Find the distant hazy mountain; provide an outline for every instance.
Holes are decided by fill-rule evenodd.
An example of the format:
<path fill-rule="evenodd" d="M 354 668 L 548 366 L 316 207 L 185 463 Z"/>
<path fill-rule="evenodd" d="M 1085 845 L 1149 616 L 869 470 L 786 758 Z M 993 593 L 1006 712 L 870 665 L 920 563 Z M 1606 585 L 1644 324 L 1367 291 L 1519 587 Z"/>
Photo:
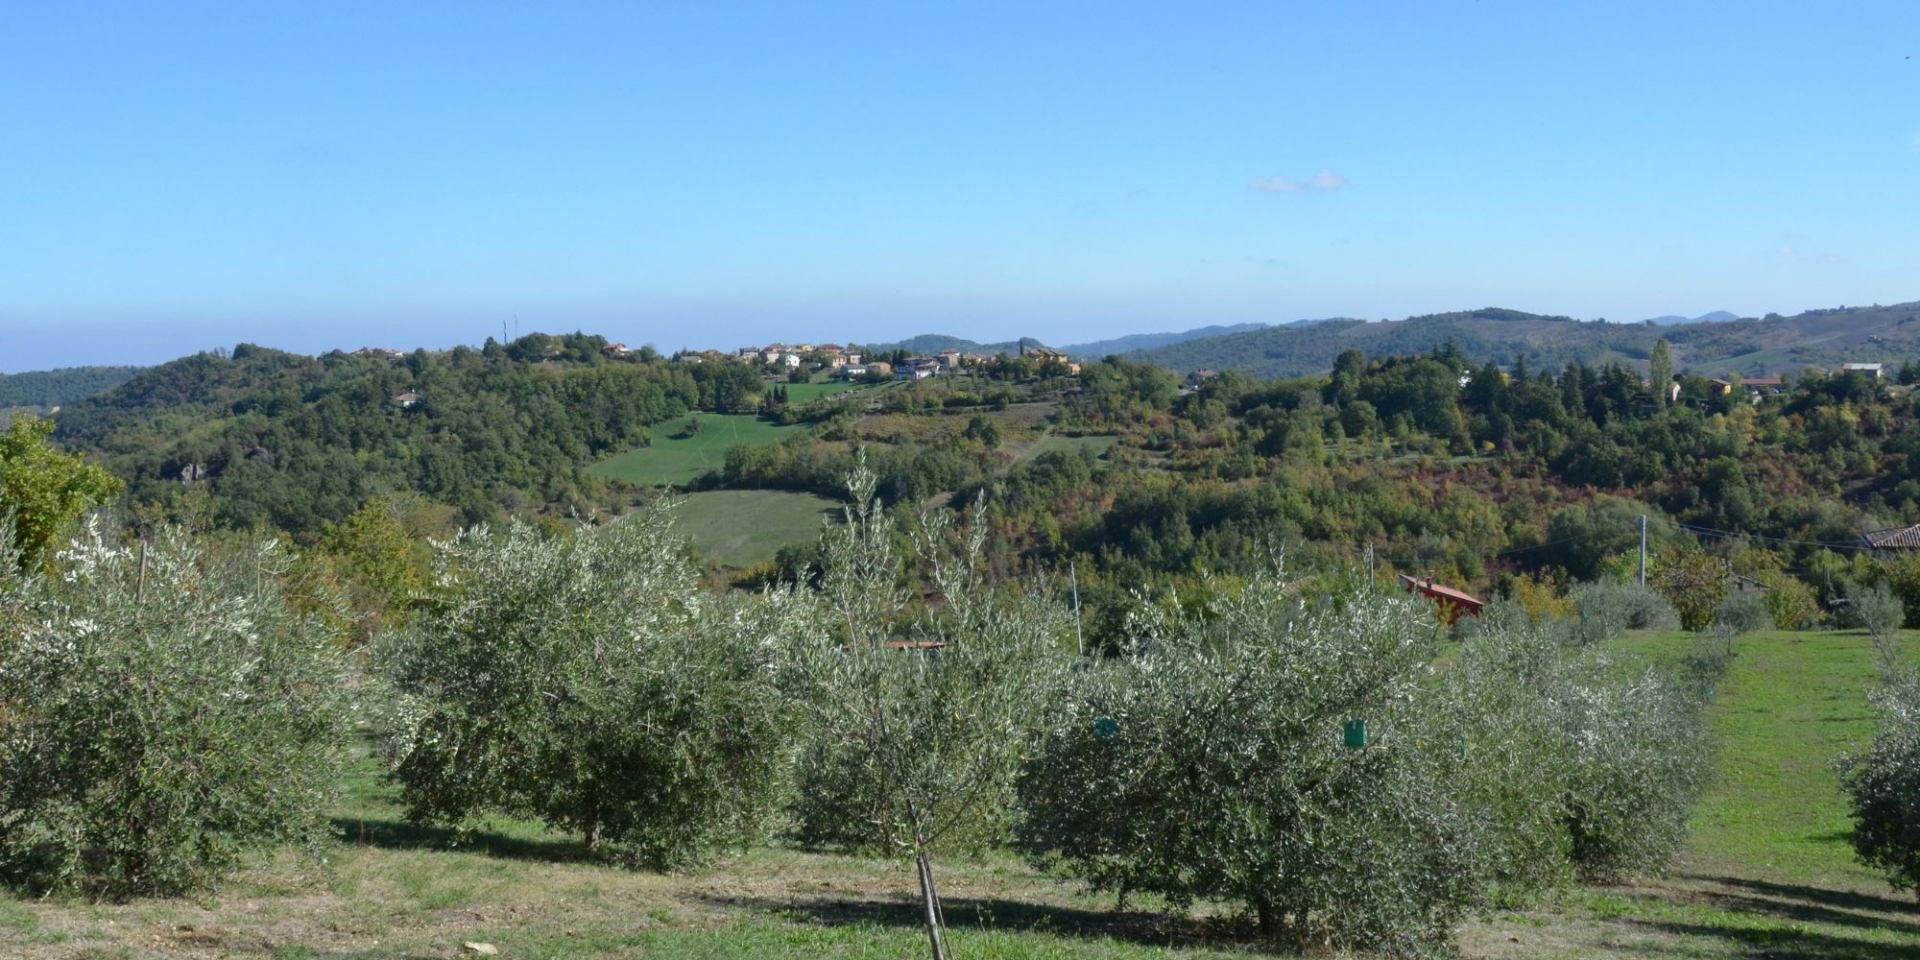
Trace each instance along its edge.
<path fill-rule="evenodd" d="M 1177 332 L 1161 332 L 1129 335 L 1111 339 L 1066 345 L 1058 348 L 1073 357 L 1095 359 L 1111 355 L 1132 353 L 1204 338 L 1278 328 L 1300 327 L 1326 323 L 1348 322 L 1348 318 L 1325 319 L 1301 319 L 1279 324 L 1253 322 L 1230 325 L 1214 325 Z M 924 334 L 895 342 L 865 344 L 870 349 L 876 351 L 906 350 L 912 353 L 933 354 L 947 349 L 990 355 L 1002 353 L 1017 354 L 1022 346 L 1044 346 L 1043 341 L 1027 336 L 1011 342 L 983 343 L 943 334 Z"/>
<path fill-rule="evenodd" d="M 1693 323 L 1705 323 L 1726 322 L 1740 319 L 1736 314 L 1726 311 L 1715 311 L 1696 317 L 1690 318 L 1677 315 L 1667 315 L 1650 319 L 1645 322 L 1665 326 Z"/>
<path fill-rule="evenodd" d="M 1473 362 L 1509 365 L 1522 356 L 1532 369 L 1558 369 L 1573 361 L 1594 365 L 1617 362 L 1643 366 L 1657 340 L 1669 340 L 1679 369 L 1711 376 L 1734 371 L 1748 377 L 1853 361 L 1898 361 L 1920 357 L 1920 301 L 1896 305 L 1812 310 L 1792 317 L 1699 321 L 1670 326 L 1584 321 L 1491 308 L 1378 322 L 1334 321 L 1307 326 L 1292 325 L 1197 339 L 1129 354 L 1129 359 L 1161 365 L 1183 373 L 1203 368 L 1242 370 L 1264 378 L 1325 373 L 1342 350 L 1360 349 L 1369 357 L 1424 353 L 1452 342 Z"/>
<path fill-rule="evenodd" d="M 1138 334 L 1080 344 L 1067 345 L 1059 349 L 1075 357 L 1096 358 L 1165 346 L 1203 337 L 1225 335 L 1268 328 L 1269 324 L 1253 322 L 1233 325 L 1216 325 L 1192 329 L 1186 331 Z"/>

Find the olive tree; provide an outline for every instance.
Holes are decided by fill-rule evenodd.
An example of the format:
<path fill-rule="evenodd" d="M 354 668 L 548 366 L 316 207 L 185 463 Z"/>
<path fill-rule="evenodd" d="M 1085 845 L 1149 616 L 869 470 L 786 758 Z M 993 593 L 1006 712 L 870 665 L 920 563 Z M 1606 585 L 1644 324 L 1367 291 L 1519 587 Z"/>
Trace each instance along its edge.
<path fill-rule="evenodd" d="M 348 715 L 337 638 L 316 619 L 293 614 L 277 586 L 289 560 L 273 540 L 209 547 L 174 529 L 161 529 L 149 549 L 130 549 L 109 540 L 97 523 L 53 561 L 59 576 L 32 573 L 0 586 L 0 869 L 13 883 L 110 897 L 181 893 L 206 888 L 253 847 L 291 840 L 317 846 L 327 835 L 325 812 L 335 785 Z"/>
<path fill-rule="evenodd" d="M 517 522 L 503 535 L 472 528 L 439 548 L 435 587 L 415 625 L 385 640 L 379 662 L 401 698 L 391 754 L 411 819 L 465 825 L 490 810 L 528 816 L 583 834 L 589 849 L 658 868 L 688 862 L 760 835 L 783 780 L 789 740 L 774 666 L 785 633 L 808 617 L 787 615 L 796 605 L 787 591 L 760 598 L 714 596 L 704 592 L 663 507 L 604 528 L 549 538 Z"/>
<path fill-rule="evenodd" d="M 1893 887 L 1920 892 L 1920 669 L 1898 667 L 1889 645 L 1882 644 L 1886 683 L 1870 697 L 1880 719 L 1873 742 L 1864 753 L 1844 755 L 1837 763 L 1854 819 L 1853 845 L 1862 862 L 1885 873 Z"/>
<path fill-rule="evenodd" d="M 1039 866 L 1060 866 L 1102 890 L 1162 893 L 1178 906 L 1204 899 L 1244 903 L 1266 935 L 1309 944 L 1410 955 L 1449 953 L 1453 926 L 1472 909 L 1516 900 L 1576 876 L 1604 878 L 1663 866 L 1676 850 L 1707 761 L 1688 684 L 1613 663 L 1605 647 L 1563 621 L 1534 622 L 1517 603 L 1495 604 L 1445 672 L 1431 670 L 1438 627 L 1424 605 L 1360 592 L 1308 605 L 1275 578 L 1220 598 L 1200 617 L 1147 609 L 1128 624 L 1135 644 L 1124 655 L 1075 674 L 1050 731 L 1020 780 L 1020 843 Z"/>
<path fill-rule="evenodd" d="M 1710 771 L 1713 752 L 1698 706 L 1684 685 L 1650 667 L 1618 661 L 1604 653 L 1571 663 L 1562 716 L 1562 734 L 1573 748 L 1566 774 L 1565 812 L 1572 865 L 1583 879 L 1605 881 L 1663 870 L 1684 845 L 1690 813 Z"/>
<path fill-rule="evenodd" d="M 1538 891 L 1565 882 L 1572 875 L 1570 834 L 1567 825 L 1568 772 L 1576 749 L 1563 718 L 1569 641 L 1580 634 L 1561 622 L 1537 622 L 1510 603 L 1488 604 L 1478 631 L 1463 642 L 1457 660 L 1438 677 L 1427 700 L 1428 736 L 1455 747 L 1461 763 L 1449 768 L 1449 788 L 1470 811 L 1480 849 L 1479 863 L 1491 902 L 1519 904 Z"/>
<path fill-rule="evenodd" d="M 1593 642 L 1615 639 L 1626 630 L 1674 631 L 1681 628 L 1680 616 L 1671 603 L 1657 590 L 1631 583 L 1603 580 L 1584 585 L 1576 593 L 1578 637 Z"/>
<path fill-rule="evenodd" d="M 1491 829 L 1487 854 L 1492 879 L 1507 892 L 1526 892 L 1570 873 L 1584 879 L 1607 880 L 1664 869 L 1685 841 L 1687 820 L 1712 764 L 1713 750 L 1699 709 L 1731 659 L 1731 632 L 1698 635 L 1679 672 L 1664 672 L 1619 657 L 1604 638 L 1617 622 L 1609 616 L 1602 625 L 1532 622 L 1516 611 L 1490 606 L 1482 634 L 1467 643 L 1445 676 L 1442 714 L 1460 739 L 1467 777 L 1460 782 L 1481 823 Z"/>
<path fill-rule="evenodd" d="M 924 517 L 910 535 L 931 591 L 922 610 L 910 603 L 904 574 L 908 560 L 891 519 L 877 506 L 874 474 L 861 464 L 850 477 L 846 523 L 827 532 L 820 604 L 826 630 L 805 635 L 794 647 L 792 690 L 808 716 L 809 735 L 799 765 L 795 829 L 802 843 L 912 857 L 916 867 L 933 957 L 948 955 L 931 858 L 937 851 L 989 843 L 1004 836 L 1022 751 L 1035 735 L 1053 690 L 1070 661 L 1070 627 L 1060 606 L 1037 592 L 1022 596 L 987 588 L 977 567 L 985 532 L 977 510 L 972 525 L 960 532 L 936 517 Z"/>
<path fill-rule="evenodd" d="M 1444 953 L 1453 926 L 1479 895 L 1478 830 L 1452 784 L 1459 748 L 1426 728 L 1419 701 L 1440 628 L 1424 603 L 1366 593 L 1308 607 L 1274 578 L 1215 601 L 1203 617 L 1147 612 L 1130 622 L 1131 651 L 1077 674 L 1020 783 L 1020 843 L 1037 865 L 1062 868 L 1103 891 L 1160 893 L 1177 905 L 1212 899 L 1245 904 L 1265 935 L 1310 944 L 1410 954 Z"/>
<path fill-rule="evenodd" d="M 1884 649 L 1902 625 L 1905 615 L 1904 605 L 1897 595 L 1885 584 L 1862 585 L 1849 583 L 1846 590 L 1847 608 L 1852 622 L 1868 631 L 1875 643 Z"/>

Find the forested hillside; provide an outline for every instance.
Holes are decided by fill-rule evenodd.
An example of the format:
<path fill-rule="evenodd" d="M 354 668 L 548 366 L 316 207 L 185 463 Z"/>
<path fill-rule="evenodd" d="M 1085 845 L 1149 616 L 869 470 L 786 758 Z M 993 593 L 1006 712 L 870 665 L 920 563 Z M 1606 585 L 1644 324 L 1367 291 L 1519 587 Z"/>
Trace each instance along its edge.
<path fill-rule="evenodd" d="M 1657 339 L 1671 342 L 1679 369 L 1714 377 L 1731 372 L 1751 377 L 1796 370 L 1808 364 L 1830 366 L 1845 362 L 1897 361 L 1920 356 L 1920 301 L 1895 305 L 1815 310 L 1794 316 L 1661 326 L 1650 323 L 1612 324 L 1493 308 L 1377 322 L 1334 321 L 1307 327 L 1281 327 L 1200 339 L 1130 354 L 1128 358 L 1186 372 L 1200 369 L 1239 370 L 1261 377 L 1325 373 L 1344 349 L 1360 349 L 1375 357 L 1425 352 L 1450 343 L 1474 363 L 1523 357 L 1536 368 L 1558 369 L 1573 361 L 1596 366 L 1616 362 L 1644 364 Z"/>
<path fill-rule="evenodd" d="M 242 344 L 229 355 L 199 354 L 147 370 L 117 389 L 64 410 L 57 416 L 59 442 L 92 455 L 127 482 L 128 500 L 158 514 L 206 509 L 217 523 L 244 529 L 263 527 L 307 536 L 342 520 L 375 496 L 412 492 L 455 508 L 470 523 L 534 509 L 592 514 L 594 503 L 606 500 L 606 482 L 582 472 L 599 455 L 644 442 L 646 426 L 693 409 L 753 410 L 759 405 L 760 378 L 742 366 L 671 364 L 658 357 L 610 358 L 600 337 L 533 335 L 504 346 L 393 356 L 378 352 L 307 357 Z"/>
<path fill-rule="evenodd" d="M 73 404 L 122 384 L 139 374 L 143 368 L 135 366 L 86 366 L 12 374 L 0 374 L 0 410 L 11 408 L 28 408 L 44 410 Z"/>
<path fill-rule="evenodd" d="M 1335 356 L 1331 374 L 1265 380 L 1230 371 L 1190 388 L 1165 368 L 1113 358 L 1071 370 L 1061 361 L 1008 357 L 927 379 L 828 396 L 744 365 L 613 357 L 596 336 L 532 337 L 482 350 L 305 357 L 248 347 L 171 362 L 60 414 L 58 439 L 118 474 L 141 517 L 201 516 L 225 527 L 279 529 L 311 541 L 382 498 L 410 493 L 468 523 L 516 515 L 603 518 L 642 496 L 628 481 L 651 475 L 649 443 L 700 449 L 702 468 L 671 482 L 696 490 L 796 491 L 838 498 L 857 462 L 867 463 L 889 508 L 956 510 L 983 499 L 991 527 L 982 554 L 992 577 L 1076 567 L 1098 633 L 1112 633 L 1132 591 L 1190 590 L 1208 574 L 1252 575 L 1282 549 L 1306 566 L 1351 567 L 1370 547 L 1378 565 L 1486 592 L 1624 573 L 1646 514 L 1658 564 L 1713 561 L 1775 585 L 1780 619 L 1805 623 L 1854 583 L 1886 582 L 1920 615 L 1920 565 L 1873 561 L 1859 549 L 1861 532 L 1920 521 L 1919 364 L 1884 379 L 1807 369 L 1775 387 L 1725 389 L 1695 374 L 1680 374 L 1673 400 L 1626 364 L 1537 366 L 1523 354 L 1505 364 L 1475 359 L 1461 343 L 1375 359 L 1352 347 Z M 794 577 L 823 561 L 797 538 L 770 564 L 729 575 L 746 584 Z M 818 517 L 763 518 L 753 530 L 714 528 L 721 544 L 773 527 L 807 531 Z M 745 431 L 718 417 L 701 433 L 696 410 L 762 416 L 783 430 Z M 1476 322 L 1576 327 L 1610 335 L 1643 329 L 1496 315 Z M 1715 324 L 1718 331 L 1820 318 Z M 1692 339 L 1657 348 L 1676 360 Z M 1330 324 L 1300 332 L 1323 337 L 1344 328 Z M 650 426 L 682 423 L 665 441 Z"/>

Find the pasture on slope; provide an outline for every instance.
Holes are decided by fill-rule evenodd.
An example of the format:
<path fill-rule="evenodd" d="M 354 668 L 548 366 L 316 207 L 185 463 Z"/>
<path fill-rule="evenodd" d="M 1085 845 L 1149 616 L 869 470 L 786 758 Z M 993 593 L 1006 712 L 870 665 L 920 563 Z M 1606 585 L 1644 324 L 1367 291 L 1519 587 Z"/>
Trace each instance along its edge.
<path fill-rule="evenodd" d="M 675 531 L 691 540 L 705 562 L 724 567 L 746 567 L 772 560 L 782 546 L 809 542 L 819 536 L 823 523 L 841 515 L 843 503 L 808 493 L 764 490 L 710 490 L 687 494 L 675 512 Z"/>
<path fill-rule="evenodd" d="M 650 445 L 611 456 L 587 468 L 590 474 L 623 480 L 645 487 L 686 486 L 709 471 L 719 472 L 724 466 L 727 451 L 734 446 L 770 446 L 792 432 L 805 429 L 799 426 L 780 426 L 753 415 L 697 413 L 658 423 L 649 429 Z"/>
<path fill-rule="evenodd" d="M 0 894 L 0 955 L 42 958 L 137 956 L 459 957 L 468 941 L 492 944 L 506 957 L 902 957 L 925 953 L 911 874 L 894 863 L 763 848 L 708 868 L 670 875 L 628 872 L 588 861 L 574 839 L 503 819 L 467 838 L 406 824 L 368 744 L 361 750 L 335 823 L 341 841 L 318 869 L 293 852 L 257 867 L 206 899 L 87 904 Z M 1692 844 L 1669 876 L 1622 887 L 1577 889 L 1534 909 L 1498 913 L 1461 931 L 1462 953 L 1471 958 L 1568 957 L 1890 959 L 1920 956 L 1920 909 L 1853 861 L 1846 839 L 1847 816 L 1830 762 L 1835 753 L 1863 744 L 1872 731 L 1863 696 L 1876 677 L 1871 647 L 1859 632 L 1772 633 L 1745 636 L 1714 701 L 1720 775 L 1695 814 Z M 1003 856 L 942 863 L 942 885 L 956 949 L 964 957 L 1119 958 L 1244 956 L 1252 949 L 1244 928 L 1215 919 L 1172 917 L 1147 898 L 1124 911 Z M 1633 638 L 1627 646 L 1656 659 L 1678 657 L 1687 639 L 1671 635 Z"/>

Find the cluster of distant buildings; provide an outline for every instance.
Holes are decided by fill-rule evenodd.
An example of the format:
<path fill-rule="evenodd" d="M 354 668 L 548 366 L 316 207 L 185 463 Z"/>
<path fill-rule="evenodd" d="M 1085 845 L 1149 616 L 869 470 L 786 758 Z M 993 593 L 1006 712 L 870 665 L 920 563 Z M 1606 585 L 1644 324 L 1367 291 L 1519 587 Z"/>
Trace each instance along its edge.
<path fill-rule="evenodd" d="M 1708 382 L 1716 395 L 1726 396 L 1732 393 L 1736 387 L 1744 388 L 1757 403 L 1764 396 L 1781 394 L 1783 387 L 1783 380 L 1780 376 L 1746 378 L 1710 378 Z M 1887 375 L 1886 364 L 1877 362 L 1848 362 L 1834 368 L 1832 372 L 1836 376 L 1851 373 L 1858 373 L 1875 380 L 1883 379 Z M 1679 388 L 1677 383 L 1670 387 L 1670 397 L 1677 400 Z"/>
<path fill-rule="evenodd" d="M 831 344 L 773 344 L 765 346 L 745 346 L 729 353 L 715 350 L 682 353 L 676 358 L 682 363 L 727 362 L 792 370 L 811 365 L 846 379 L 866 379 L 889 376 L 897 380 L 927 379 L 965 367 L 987 363 L 993 358 L 981 353 L 965 353 L 952 348 L 929 356 L 908 356 L 895 363 L 867 359 L 860 348 Z M 1040 359 L 1056 359 L 1068 366 L 1070 374 L 1078 375 L 1078 364 L 1070 362 L 1064 352 L 1040 346 L 1022 346 L 1020 355 Z"/>

